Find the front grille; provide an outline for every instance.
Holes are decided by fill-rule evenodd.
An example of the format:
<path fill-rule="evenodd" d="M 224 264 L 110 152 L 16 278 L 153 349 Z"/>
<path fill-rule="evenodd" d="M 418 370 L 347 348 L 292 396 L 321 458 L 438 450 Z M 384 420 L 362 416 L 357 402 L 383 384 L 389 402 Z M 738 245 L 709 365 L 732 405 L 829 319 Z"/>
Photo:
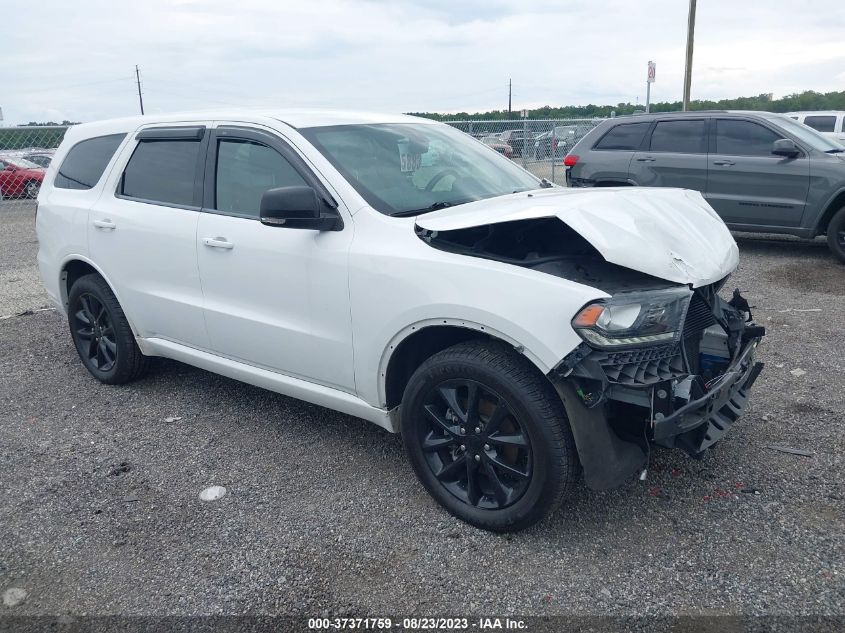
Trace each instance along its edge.
<path fill-rule="evenodd" d="M 686 373 L 683 364 L 678 347 L 674 344 L 609 353 L 597 353 L 592 357 L 598 362 L 610 382 L 630 386 L 640 386 L 653 384 L 678 377 Z"/>

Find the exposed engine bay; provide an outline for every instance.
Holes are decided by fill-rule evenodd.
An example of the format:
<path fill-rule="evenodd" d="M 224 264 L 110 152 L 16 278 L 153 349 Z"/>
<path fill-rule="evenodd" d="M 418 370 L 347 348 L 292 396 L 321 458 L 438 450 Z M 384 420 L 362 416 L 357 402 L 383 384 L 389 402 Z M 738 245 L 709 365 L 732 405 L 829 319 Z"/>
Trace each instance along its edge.
<path fill-rule="evenodd" d="M 609 293 L 627 290 L 638 290 L 667 288 L 676 284 L 608 262 L 589 241 L 555 216 L 498 223 L 447 231 L 431 231 L 417 227 L 417 235 L 433 247 L 444 251 L 463 254 L 526 267 L 597 288 Z"/>

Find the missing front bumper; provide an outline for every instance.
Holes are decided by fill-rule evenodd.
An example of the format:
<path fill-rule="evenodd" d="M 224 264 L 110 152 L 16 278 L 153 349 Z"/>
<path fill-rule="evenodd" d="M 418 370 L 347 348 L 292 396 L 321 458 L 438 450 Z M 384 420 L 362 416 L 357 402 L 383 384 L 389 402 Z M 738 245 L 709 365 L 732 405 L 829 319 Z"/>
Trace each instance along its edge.
<path fill-rule="evenodd" d="M 567 411 L 588 486 L 595 489 L 611 488 L 620 485 L 644 466 L 649 442 L 668 447 L 679 448 L 695 458 L 721 440 L 744 411 L 751 387 L 763 368 L 763 364 L 755 360 L 756 348 L 765 332 L 763 328 L 744 322 L 739 313 L 722 301 L 715 304 L 731 322 L 728 337 L 735 342 L 733 360 L 717 375 L 690 371 L 693 365 L 688 359 L 688 351 L 698 351 L 698 346 L 651 348 L 610 354 L 581 345 L 562 361 L 549 376 L 563 401 Z M 699 320 L 697 332 L 703 331 L 710 323 Z"/>

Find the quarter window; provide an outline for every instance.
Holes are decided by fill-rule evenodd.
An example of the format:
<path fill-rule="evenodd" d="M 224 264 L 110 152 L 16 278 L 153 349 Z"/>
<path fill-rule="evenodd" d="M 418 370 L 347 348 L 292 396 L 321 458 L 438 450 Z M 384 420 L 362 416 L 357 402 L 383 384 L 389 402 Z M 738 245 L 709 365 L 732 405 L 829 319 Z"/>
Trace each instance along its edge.
<path fill-rule="evenodd" d="M 125 196 L 143 200 L 181 206 L 195 206 L 194 193 L 200 140 L 178 140 L 152 140 L 139 142 L 124 172 L 121 185 L 121 193 Z"/>
<path fill-rule="evenodd" d="M 621 124 L 614 127 L 604 135 L 595 147 L 595 149 L 604 150 L 624 150 L 635 151 L 639 148 L 650 124 L 649 122 L 640 122 L 636 123 Z"/>
<path fill-rule="evenodd" d="M 267 146 L 250 141 L 229 139 L 219 140 L 217 159 L 215 193 L 215 208 L 222 212 L 258 218 L 262 195 L 269 189 L 281 187 L 308 185 L 305 180 L 281 154 Z"/>
<path fill-rule="evenodd" d="M 806 116 L 804 120 L 804 124 L 815 129 L 820 132 L 834 132 L 835 130 L 836 116 Z"/>
<path fill-rule="evenodd" d="M 652 134 L 650 146 L 651 151 L 694 154 L 705 153 L 705 120 L 658 121 Z"/>
<path fill-rule="evenodd" d="M 61 165 L 54 180 L 54 187 L 65 189 L 87 190 L 92 188 L 96 185 L 121 142 L 125 139 L 125 134 L 116 134 L 87 139 L 78 143 L 71 148 Z"/>
<path fill-rule="evenodd" d="M 751 156 L 772 156 L 773 142 L 782 137 L 763 126 L 749 121 L 737 120 L 716 120 L 716 154 Z"/>

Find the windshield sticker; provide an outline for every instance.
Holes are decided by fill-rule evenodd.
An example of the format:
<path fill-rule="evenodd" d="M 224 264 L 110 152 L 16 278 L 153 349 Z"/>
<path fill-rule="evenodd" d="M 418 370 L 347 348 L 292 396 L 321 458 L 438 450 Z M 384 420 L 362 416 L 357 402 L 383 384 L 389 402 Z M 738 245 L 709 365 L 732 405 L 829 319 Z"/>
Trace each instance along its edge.
<path fill-rule="evenodd" d="M 400 172 L 412 172 L 416 171 L 420 168 L 422 159 L 422 154 L 418 153 L 413 153 L 412 149 L 412 145 L 408 139 L 402 139 L 397 144 L 399 152 L 400 164 Z"/>

